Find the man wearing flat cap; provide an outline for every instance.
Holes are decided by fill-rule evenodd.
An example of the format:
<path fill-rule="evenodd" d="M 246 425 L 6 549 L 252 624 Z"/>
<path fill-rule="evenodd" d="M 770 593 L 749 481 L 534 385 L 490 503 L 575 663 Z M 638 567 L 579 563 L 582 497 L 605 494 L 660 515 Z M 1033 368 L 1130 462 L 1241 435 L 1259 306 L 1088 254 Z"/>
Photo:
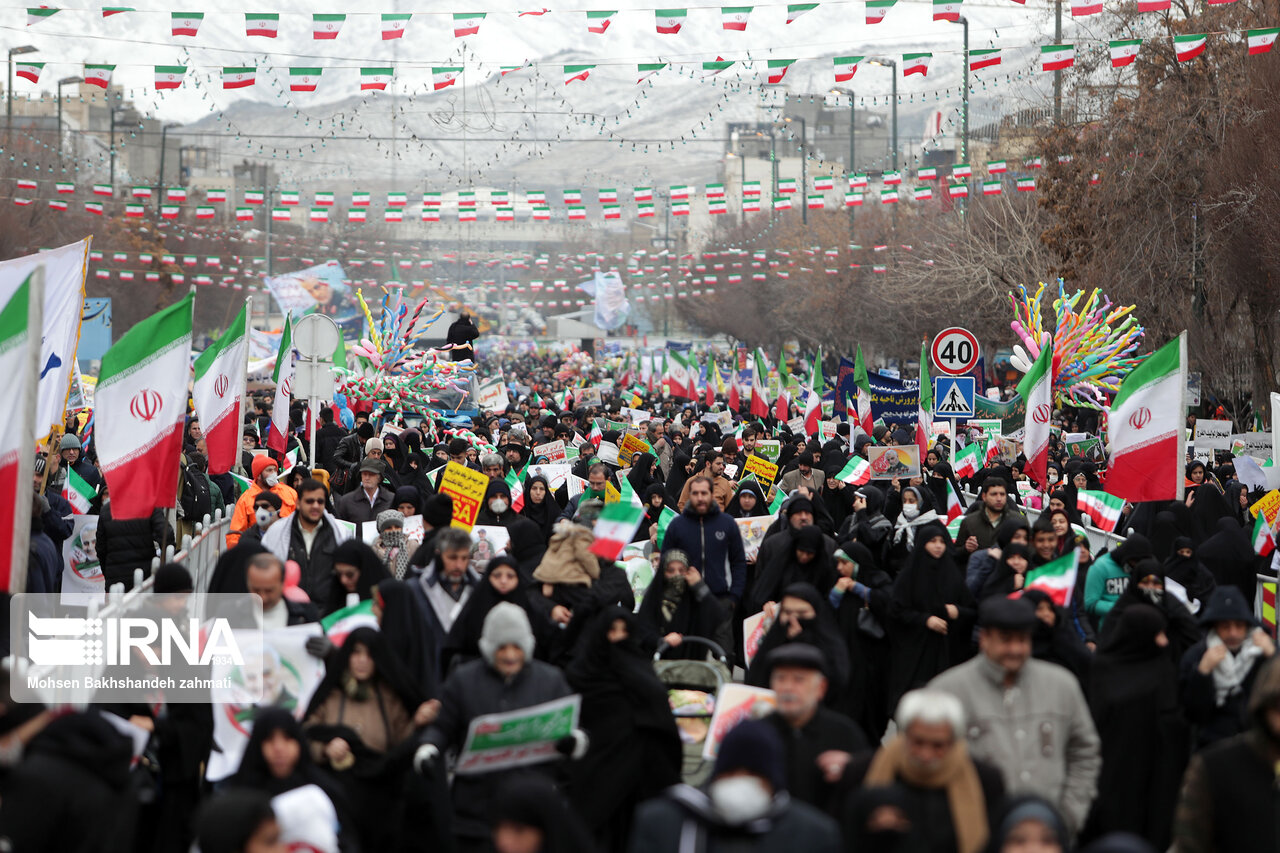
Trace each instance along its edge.
<path fill-rule="evenodd" d="M 1043 797 L 1059 808 L 1073 834 L 1080 832 L 1095 796 L 1100 765 L 1100 742 L 1086 702 L 1075 677 L 1062 666 L 1031 658 L 1031 638 L 1037 619 L 1031 602 L 994 596 L 980 603 L 978 624 L 980 655 L 939 674 L 928 686 L 952 694 L 962 702 L 967 720 L 967 740 L 971 756 L 1000 768 L 1008 795 L 1033 794 Z"/>
<path fill-rule="evenodd" d="M 828 688 L 827 670 L 828 664 L 822 651 L 813 645 L 798 642 L 781 645 L 768 654 L 766 662 L 770 669 L 770 687 L 777 695 L 777 711 L 765 719 L 778 731 L 783 743 L 787 784 L 792 797 L 808 803 L 835 816 L 840 803 L 835 795 L 851 756 L 870 747 L 865 734 L 851 719 L 824 706 L 823 701 Z"/>

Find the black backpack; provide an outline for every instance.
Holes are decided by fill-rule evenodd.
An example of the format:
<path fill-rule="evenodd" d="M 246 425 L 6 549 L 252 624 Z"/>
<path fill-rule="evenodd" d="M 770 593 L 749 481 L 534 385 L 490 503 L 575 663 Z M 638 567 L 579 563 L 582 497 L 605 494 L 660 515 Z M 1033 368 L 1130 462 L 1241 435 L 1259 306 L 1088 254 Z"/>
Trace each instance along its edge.
<path fill-rule="evenodd" d="M 212 499 L 208 479 L 194 466 L 188 466 L 181 469 L 183 478 L 182 493 L 179 502 L 179 517 L 194 522 L 203 520 L 204 516 L 212 513 Z"/>

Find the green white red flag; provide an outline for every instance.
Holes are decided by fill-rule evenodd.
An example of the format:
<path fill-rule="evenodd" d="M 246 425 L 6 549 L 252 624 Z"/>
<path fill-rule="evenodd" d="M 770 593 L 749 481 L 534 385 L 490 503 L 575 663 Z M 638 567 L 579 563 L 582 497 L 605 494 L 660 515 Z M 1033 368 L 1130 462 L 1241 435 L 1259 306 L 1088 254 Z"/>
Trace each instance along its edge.
<path fill-rule="evenodd" d="M 67 476 L 62 489 L 61 495 L 71 506 L 73 513 L 79 515 L 88 513 L 97 494 L 97 490 L 79 475 L 74 469 L 69 467 L 67 471 Z"/>
<path fill-rule="evenodd" d="M 671 396 L 690 400 L 696 399 L 695 379 L 695 369 L 692 356 L 674 350 L 667 353 L 669 374 L 668 379 Z"/>
<path fill-rule="evenodd" d="M 930 443 L 929 438 L 933 414 L 933 406 L 932 385 L 928 371 L 929 349 L 929 343 L 926 339 L 922 344 L 920 363 L 919 396 L 916 431 L 916 443 L 919 449 L 920 459 L 924 459 L 928 451 Z"/>
<path fill-rule="evenodd" d="M 857 347 L 854 374 L 854 380 L 857 390 L 857 401 L 855 417 L 858 425 L 867 436 L 872 435 L 873 423 L 871 404 L 871 389 L 865 361 L 859 343 Z"/>
<path fill-rule="evenodd" d="M 766 384 L 769 370 L 764 366 L 762 354 L 757 347 L 752 363 L 751 394 L 749 413 L 753 416 L 761 418 L 767 417 L 769 413 L 769 408 L 766 391 Z"/>
<path fill-rule="evenodd" d="M 1252 537 L 1253 547 L 1256 554 L 1265 557 L 1269 556 L 1276 548 L 1275 532 L 1267 521 L 1265 513 L 1259 512 L 1256 519 Z"/>
<path fill-rule="evenodd" d="M 953 472 L 957 478 L 968 478 L 976 476 L 985 463 L 983 456 L 982 442 L 978 441 L 967 445 L 956 454 L 953 464 Z"/>
<path fill-rule="evenodd" d="M 870 482 L 872 471 L 869 461 L 858 455 L 854 455 L 846 464 L 842 470 L 836 475 L 836 479 L 850 485 L 863 485 Z"/>
<path fill-rule="evenodd" d="M 946 483 L 947 497 L 946 518 L 948 524 L 963 517 L 965 508 L 950 478 L 947 478 Z"/>
<path fill-rule="evenodd" d="M 174 507 L 177 496 L 178 470 L 187 400 L 194 297 L 190 292 L 182 300 L 136 324 L 104 355 L 95 397 L 96 433 L 99 460 L 111 497 L 112 516 L 117 519 L 148 519 L 156 508 Z"/>
<path fill-rule="evenodd" d="M 1097 490 L 1080 490 L 1077 494 L 1077 508 L 1084 514 L 1088 516 L 1093 526 L 1105 532 L 1114 532 L 1122 515 L 1125 499 Z"/>
<path fill-rule="evenodd" d="M 1026 471 L 1039 487 L 1043 488 L 1047 482 L 1048 449 L 1053 409 L 1052 403 L 1053 365 L 1052 341 L 1046 340 L 1040 353 L 1028 372 L 1019 383 L 1018 392 L 1026 403 L 1024 439 L 1024 451 L 1027 461 Z"/>
<path fill-rule="evenodd" d="M 1108 411 L 1107 424 L 1109 451 L 1107 486 L 1109 492 L 1132 502 L 1183 499 L 1184 473 L 1182 466 L 1185 447 L 1184 421 L 1187 364 L 1186 337 L 1184 333 L 1150 355 L 1125 378 Z"/>
<path fill-rule="evenodd" d="M 23 578 L 29 558 L 31 501 L 38 383 L 40 367 L 40 336 L 31 332 L 41 328 L 42 294 L 29 275 L 12 293 L 8 300 L 0 309 L 0 374 L 6 378 L 6 397 L 11 407 L 10 415 L 0 420 L 0 589 L 15 592 L 14 575 Z"/>
<path fill-rule="evenodd" d="M 378 623 L 373 611 L 373 599 L 367 599 L 335 611 L 322 619 L 321 624 L 327 637 L 336 646 L 341 646 L 349 634 L 361 627 L 378 628 Z"/>
<path fill-rule="evenodd" d="M 208 470 L 211 475 L 228 472 L 239 460 L 241 444 L 242 404 L 246 385 L 248 350 L 247 325 L 247 303 L 223 335 L 196 359 L 193 397 L 196 413 L 200 420 L 208 450 Z"/>
<path fill-rule="evenodd" d="M 593 529 L 594 540 L 590 548 L 591 552 L 607 560 L 617 560 L 624 547 L 631 542 L 645 515 L 645 507 L 634 505 L 628 502 L 617 501 L 604 507 Z"/>
<path fill-rule="evenodd" d="M 1033 589 L 1041 591 L 1050 597 L 1057 606 L 1065 607 L 1070 604 L 1078 573 L 1079 557 L 1079 548 L 1074 548 L 1071 552 L 1027 573 L 1023 592 Z"/>
<path fill-rule="evenodd" d="M 292 317 L 287 315 L 279 346 L 273 377 L 276 386 L 267 441 L 268 448 L 282 454 L 286 452 L 289 420 L 292 380 L 294 369 L 293 349 L 291 341 Z"/>

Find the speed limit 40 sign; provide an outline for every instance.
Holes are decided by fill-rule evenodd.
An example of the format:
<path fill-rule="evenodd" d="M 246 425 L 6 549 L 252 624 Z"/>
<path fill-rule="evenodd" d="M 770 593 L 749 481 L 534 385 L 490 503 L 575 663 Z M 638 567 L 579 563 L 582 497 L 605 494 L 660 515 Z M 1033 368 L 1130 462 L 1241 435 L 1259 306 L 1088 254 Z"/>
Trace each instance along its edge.
<path fill-rule="evenodd" d="M 959 327 L 951 327 L 941 331 L 933 340 L 931 347 L 931 358 L 934 365 L 941 372 L 952 375 L 966 374 L 976 366 L 979 358 L 979 348 L 977 339 L 969 330 Z"/>

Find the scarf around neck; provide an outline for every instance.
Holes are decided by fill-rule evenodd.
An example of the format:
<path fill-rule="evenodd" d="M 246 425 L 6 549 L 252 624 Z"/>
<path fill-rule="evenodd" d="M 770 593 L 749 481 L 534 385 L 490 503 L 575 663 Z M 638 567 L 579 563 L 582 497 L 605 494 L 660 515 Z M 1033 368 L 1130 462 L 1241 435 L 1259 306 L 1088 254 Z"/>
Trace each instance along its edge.
<path fill-rule="evenodd" d="M 1228 700 L 1243 691 L 1243 683 L 1248 676 L 1256 659 L 1262 656 L 1263 650 L 1253 643 L 1252 637 L 1247 637 L 1238 652 L 1233 654 L 1229 651 L 1212 671 L 1215 691 L 1215 705 L 1222 708 Z M 1207 647 L 1212 648 L 1224 643 L 1216 632 L 1211 630 L 1206 639 Z"/>
<path fill-rule="evenodd" d="M 936 769 L 930 770 L 920 767 L 910 760 L 904 735 L 899 734 L 880 749 L 873 758 L 864 783 L 869 787 L 889 787 L 900 780 L 916 787 L 926 789 L 945 789 L 957 842 L 957 853 L 980 853 L 990 839 L 985 798 L 976 767 L 970 759 L 964 739 L 958 736 L 953 747 Z"/>

